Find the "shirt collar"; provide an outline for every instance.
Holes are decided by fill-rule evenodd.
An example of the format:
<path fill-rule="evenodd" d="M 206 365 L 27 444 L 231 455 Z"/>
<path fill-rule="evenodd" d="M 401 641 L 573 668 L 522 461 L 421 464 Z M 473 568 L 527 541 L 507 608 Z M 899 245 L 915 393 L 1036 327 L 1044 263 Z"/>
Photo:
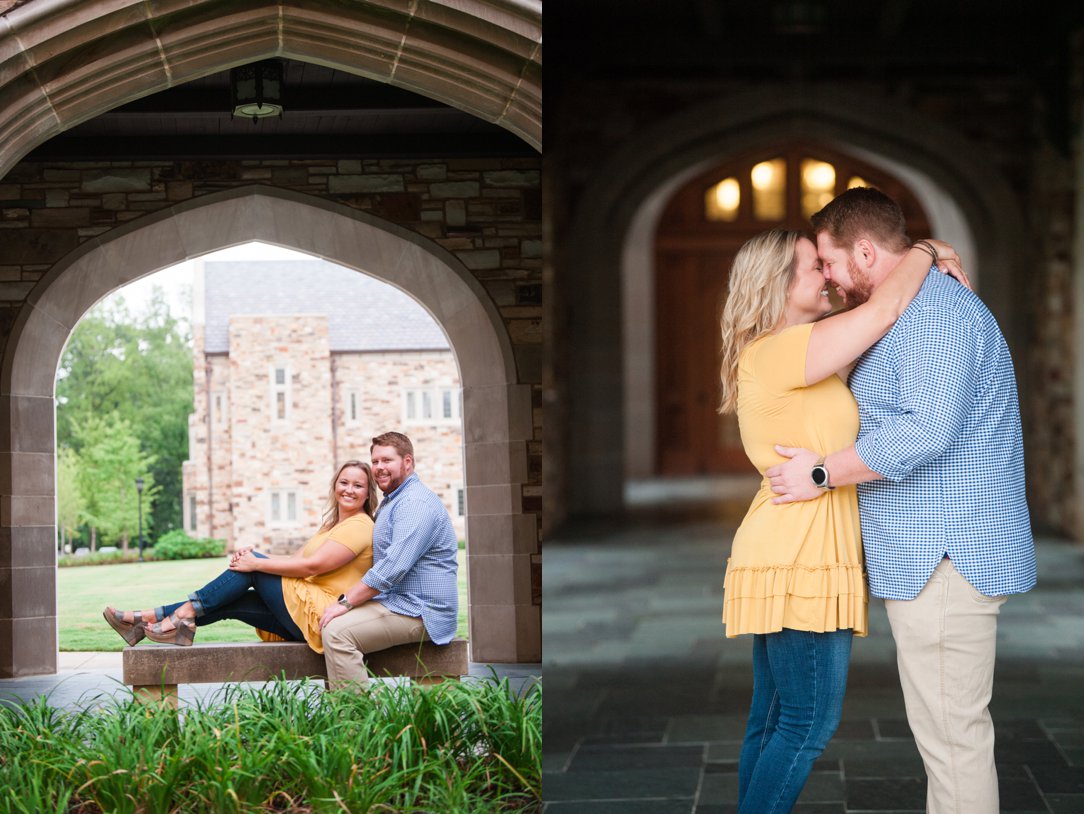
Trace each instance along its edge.
<path fill-rule="evenodd" d="M 412 472 L 396 489 L 384 496 L 381 502 L 381 507 L 393 499 L 402 492 L 403 492 L 410 483 L 418 480 L 416 472 Z"/>

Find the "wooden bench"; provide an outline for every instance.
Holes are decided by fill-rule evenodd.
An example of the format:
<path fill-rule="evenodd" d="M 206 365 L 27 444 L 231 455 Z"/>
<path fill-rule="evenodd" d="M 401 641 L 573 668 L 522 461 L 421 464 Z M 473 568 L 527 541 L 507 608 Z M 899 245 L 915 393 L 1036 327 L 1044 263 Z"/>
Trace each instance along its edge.
<path fill-rule="evenodd" d="M 132 687 L 136 694 L 148 700 L 168 700 L 175 704 L 178 684 L 270 680 L 281 677 L 290 680 L 306 678 L 327 679 L 327 674 L 323 655 L 314 652 L 303 642 L 253 642 L 249 643 L 201 643 L 186 647 L 143 643 L 135 647 L 126 647 L 122 653 L 123 682 Z M 423 683 L 433 683 L 466 675 L 469 667 L 467 640 L 456 639 L 445 646 L 429 643 L 401 645 L 367 654 L 365 658 L 372 675 L 404 677 Z"/>

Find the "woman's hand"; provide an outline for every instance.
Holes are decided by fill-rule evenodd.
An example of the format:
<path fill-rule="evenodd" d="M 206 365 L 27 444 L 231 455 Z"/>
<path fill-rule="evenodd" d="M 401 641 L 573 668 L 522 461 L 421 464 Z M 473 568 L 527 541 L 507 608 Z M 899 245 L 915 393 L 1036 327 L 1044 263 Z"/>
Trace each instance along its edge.
<path fill-rule="evenodd" d="M 931 246 L 936 253 L 936 265 L 941 272 L 952 277 L 967 288 L 973 290 L 969 280 L 962 267 L 962 262 L 955 250 L 951 245 L 943 241 L 932 239 L 925 239 L 923 242 Z"/>
<path fill-rule="evenodd" d="M 231 566 L 239 559 L 245 555 L 253 551 L 255 547 L 248 547 L 236 550 L 233 552 L 230 558 L 230 564 Z"/>
<path fill-rule="evenodd" d="M 231 561 L 228 569 L 240 572 L 251 572 L 259 570 L 257 566 L 261 558 L 256 557 L 251 548 L 235 555 Z"/>

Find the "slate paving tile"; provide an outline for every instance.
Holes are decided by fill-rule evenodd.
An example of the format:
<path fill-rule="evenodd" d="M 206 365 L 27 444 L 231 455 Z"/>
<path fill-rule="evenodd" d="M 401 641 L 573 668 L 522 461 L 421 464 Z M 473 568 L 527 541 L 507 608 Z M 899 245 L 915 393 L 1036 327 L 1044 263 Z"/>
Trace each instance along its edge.
<path fill-rule="evenodd" d="M 547 801 L 664 798 L 694 797 L 699 782 L 700 770 L 692 768 L 672 768 L 616 771 L 592 771 L 551 773 L 543 775 L 543 798 Z"/>
<path fill-rule="evenodd" d="M 676 528 L 662 525 L 610 534 L 609 542 L 585 537 L 583 547 L 558 552 L 556 569 L 546 566 L 547 595 L 552 574 L 568 602 L 555 600 L 560 648 L 576 648 L 569 631 L 594 634 L 583 652 L 573 654 L 574 667 L 560 661 L 569 654 L 554 653 L 560 666 L 550 684 L 573 702 L 567 705 L 547 699 L 546 753 L 559 744 L 566 755 L 545 755 L 547 769 L 566 766 L 574 771 L 546 772 L 546 814 L 693 811 L 697 814 L 736 814 L 737 768 L 751 688 L 750 638 L 726 639 L 717 619 L 727 531 L 712 523 Z M 1041 541 L 1039 587 L 1015 599 L 1002 612 L 993 712 L 1004 813 L 1084 814 L 1084 697 L 1078 690 L 1084 680 L 1084 590 L 1083 550 L 1061 541 Z M 870 605 L 870 637 L 856 641 L 842 723 L 811 777 L 806 793 L 814 797 L 846 795 L 846 806 L 838 799 L 801 800 L 797 814 L 921 814 L 925 807 L 925 775 L 907 724 L 891 635 L 881 602 Z M 638 762 L 652 753 L 679 764 L 699 750 L 701 764 L 663 766 Z M 562 725 L 550 727 L 551 709 L 559 710 Z M 589 572 L 615 574 L 614 580 L 591 577 Z M 630 800 L 609 798 L 616 786 Z M 605 635 L 613 639 L 595 647 L 593 639 Z M 595 791 L 599 798 L 571 796 Z M 655 604 L 642 602 L 646 590 Z"/>
<path fill-rule="evenodd" d="M 1066 766 L 1065 758 L 1051 741 L 1033 741 L 1001 742 L 995 741 L 995 762 L 1001 764 L 1010 764 L 1015 763 L 1033 766 L 1043 765 Z"/>
<path fill-rule="evenodd" d="M 706 751 L 704 745 L 686 746 L 659 745 L 643 746 L 583 745 L 577 751 L 568 768 L 569 772 L 650 768 L 659 769 L 681 767 L 690 767 L 698 769 L 703 765 Z"/>
<path fill-rule="evenodd" d="M 926 782 L 924 778 L 893 778 L 873 780 L 856 779 L 847 781 L 847 807 L 854 811 L 873 811 L 912 810 L 921 811 L 925 810 Z"/>
<path fill-rule="evenodd" d="M 1043 765 L 1030 765 L 1032 774 L 1039 788 L 1045 793 L 1068 794 L 1084 794 L 1084 767 Z"/>
<path fill-rule="evenodd" d="M 886 739 L 913 739 L 912 733 L 906 719 L 878 718 L 875 722 L 875 727 L 879 738 Z"/>
<path fill-rule="evenodd" d="M 738 773 L 705 773 L 699 790 L 698 809 L 705 805 L 724 805 L 736 803 L 738 795 Z"/>
<path fill-rule="evenodd" d="M 864 758 L 849 758 L 842 761 L 843 770 L 849 781 L 853 779 L 893 778 L 910 777 L 924 777 L 924 768 L 920 757 L 916 754 L 913 758 L 899 758 L 892 760 L 885 760 L 878 757 Z M 872 751 L 871 755 L 876 756 L 878 751 Z"/>
<path fill-rule="evenodd" d="M 1052 814 L 1079 814 L 1084 811 L 1084 794 L 1046 794 L 1045 798 Z"/>
<path fill-rule="evenodd" d="M 1002 812 L 1046 812 L 1046 807 L 1041 794 L 1035 783 L 1029 777 L 1015 778 L 1005 778 L 999 770 L 999 787 L 1000 807 Z"/>

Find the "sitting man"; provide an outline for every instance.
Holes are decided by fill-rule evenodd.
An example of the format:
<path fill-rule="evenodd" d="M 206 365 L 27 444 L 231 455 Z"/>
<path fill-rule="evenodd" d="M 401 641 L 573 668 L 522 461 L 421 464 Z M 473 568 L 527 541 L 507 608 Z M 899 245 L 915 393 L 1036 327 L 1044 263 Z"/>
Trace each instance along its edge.
<path fill-rule="evenodd" d="M 330 689 L 366 684 L 368 678 L 364 654 L 401 644 L 430 640 L 441 645 L 452 641 L 457 628 L 457 539 L 447 511 L 439 497 L 421 482 L 414 470 L 413 445 L 407 436 L 397 432 L 386 432 L 372 439 L 371 454 L 373 476 L 383 495 L 376 517 L 373 538 L 373 566 L 337 602 L 329 605 L 320 622 Z"/>

